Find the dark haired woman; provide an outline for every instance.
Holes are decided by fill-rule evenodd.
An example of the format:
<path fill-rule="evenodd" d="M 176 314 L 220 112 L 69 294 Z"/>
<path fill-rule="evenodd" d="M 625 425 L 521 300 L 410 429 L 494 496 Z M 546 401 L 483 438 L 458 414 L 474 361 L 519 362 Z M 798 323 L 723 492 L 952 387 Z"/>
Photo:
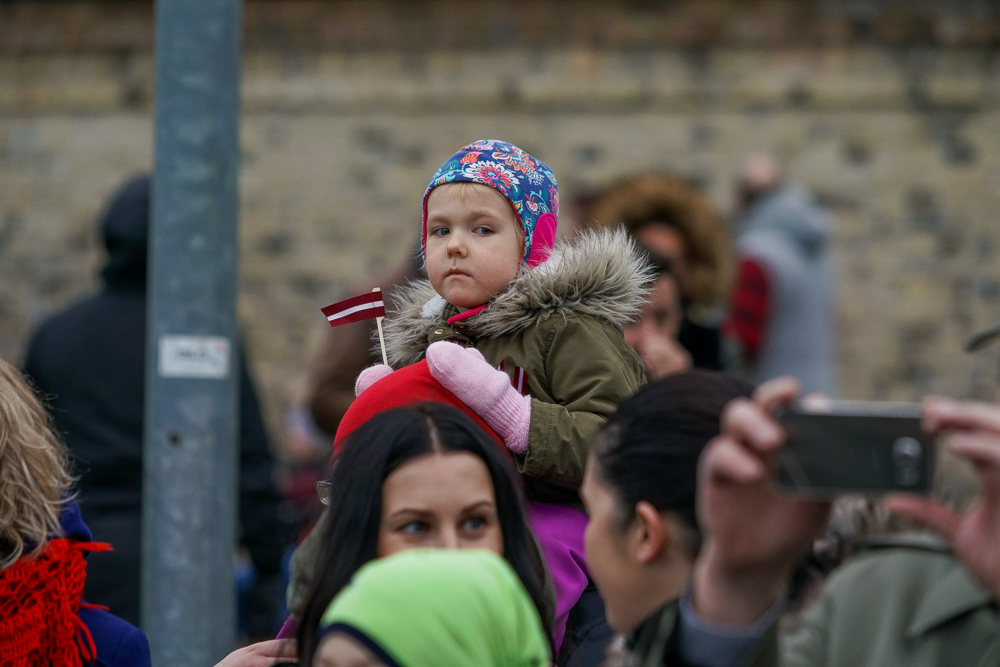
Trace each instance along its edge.
<path fill-rule="evenodd" d="M 586 551 L 591 574 L 605 603 L 608 621 L 615 631 L 628 635 L 635 665 L 661 665 L 664 646 L 660 646 L 662 617 L 675 613 L 673 603 L 687 584 L 699 546 L 699 532 L 695 514 L 695 492 L 698 456 L 709 440 L 718 434 L 722 409 L 734 398 L 751 396 L 752 386 L 737 378 L 709 371 L 695 371 L 668 376 L 653 382 L 622 403 L 593 443 L 581 494 L 590 515 L 586 536 Z"/>
<path fill-rule="evenodd" d="M 315 577 L 301 615 L 298 632 L 299 655 L 305 665 L 312 662 L 321 617 L 332 600 L 366 562 L 417 547 L 460 549 L 473 548 L 487 549 L 504 557 L 517 575 L 542 618 L 547 636 L 551 636 L 552 609 L 544 594 L 544 564 L 524 513 L 522 495 L 513 465 L 489 435 L 458 410 L 440 404 L 427 404 L 412 408 L 400 408 L 377 414 L 352 433 L 336 460 L 331 475 L 328 520 L 319 525 L 321 544 Z"/>
<path fill-rule="evenodd" d="M 690 354 L 694 367 L 714 370 L 721 369 L 723 362 L 719 328 L 719 321 L 727 301 L 731 271 L 730 244 L 727 233 L 713 206 L 697 188 L 679 178 L 653 173 L 644 173 L 627 178 L 609 189 L 583 213 L 582 222 L 586 227 L 595 228 L 622 225 L 636 241 L 656 259 L 671 265 L 683 310 L 677 340 Z M 647 373 L 663 365 L 662 354 L 650 349 L 645 355 L 640 347 L 637 351 L 644 357 Z M 644 315 L 651 315 L 656 302 L 647 304 Z"/>

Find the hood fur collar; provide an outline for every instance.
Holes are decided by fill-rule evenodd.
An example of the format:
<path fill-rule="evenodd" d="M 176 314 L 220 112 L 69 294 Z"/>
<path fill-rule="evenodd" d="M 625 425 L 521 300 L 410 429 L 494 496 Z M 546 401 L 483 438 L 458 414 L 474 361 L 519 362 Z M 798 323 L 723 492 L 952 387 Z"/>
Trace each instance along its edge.
<path fill-rule="evenodd" d="M 550 259 L 534 268 L 527 268 L 479 314 L 467 320 L 470 330 L 478 337 L 495 338 L 513 336 L 554 316 L 584 315 L 608 320 L 621 327 L 634 320 L 639 314 L 654 277 L 653 270 L 626 232 L 620 228 L 583 232 L 571 243 L 558 242 Z M 430 331 L 438 324 L 447 304 L 434 290 L 427 279 L 412 282 L 394 291 L 391 298 L 397 307 L 395 315 L 385 319 L 384 329 L 388 362 L 395 369 L 423 359 Z"/>

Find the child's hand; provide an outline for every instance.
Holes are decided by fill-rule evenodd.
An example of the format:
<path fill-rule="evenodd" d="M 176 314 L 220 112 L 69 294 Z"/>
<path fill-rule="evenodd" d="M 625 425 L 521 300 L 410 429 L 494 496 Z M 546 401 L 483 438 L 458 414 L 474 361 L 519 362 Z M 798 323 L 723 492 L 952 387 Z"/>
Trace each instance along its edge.
<path fill-rule="evenodd" d="M 511 384 L 508 375 L 489 364 L 477 349 L 463 347 L 451 342 L 440 341 L 431 344 L 427 350 L 426 357 L 431 375 L 443 386 L 454 394 L 485 421 L 503 440 L 508 449 L 517 454 L 523 454 L 527 448 L 530 421 L 531 397 L 521 395 Z"/>
<path fill-rule="evenodd" d="M 390 366 L 383 364 L 377 364 L 364 369 L 359 375 L 355 384 L 355 397 L 359 396 L 372 385 L 391 374 L 393 370 Z"/>

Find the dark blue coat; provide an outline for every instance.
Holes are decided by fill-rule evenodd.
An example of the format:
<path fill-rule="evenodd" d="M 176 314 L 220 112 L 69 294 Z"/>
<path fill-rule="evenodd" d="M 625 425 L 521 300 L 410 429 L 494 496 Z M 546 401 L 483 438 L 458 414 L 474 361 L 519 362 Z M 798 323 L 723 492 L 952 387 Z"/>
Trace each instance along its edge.
<path fill-rule="evenodd" d="M 77 496 L 98 541 L 111 543 L 115 550 L 90 560 L 85 595 L 135 625 L 140 623 L 140 589 L 144 375 L 146 318 L 146 259 L 148 239 L 149 177 L 133 179 L 120 190 L 102 222 L 109 260 L 102 272 L 105 286 L 101 292 L 74 304 L 43 323 L 31 337 L 23 366 L 48 406 L 56 430 L 70 452 L 78 481 Z M 248 548 L 259 577 L 278 577 L 283 549 L 283 530 L 278 512 L 280 500 L 272 479 L 273 464 L 258 400 L 241 351 L 237 356 L 239 377 L 240 435 L 239 508 L 242 544 Z"/>
<path fill-rule="evenodd" d="M 103 667 L 151 667 L 150 649 L 144 633 L 134 626 L 106 611 L 81 607 L 79 617 L 90 632 L 97 650 L 97 658 L 94 662 L 85 664 Z M 64 507 L 60 519 L 64 534 L 69 539 L 84 542 L 92 541 L 91 532 L 82 519 L 79 508 L 75 500 L 70 500 Z"/>

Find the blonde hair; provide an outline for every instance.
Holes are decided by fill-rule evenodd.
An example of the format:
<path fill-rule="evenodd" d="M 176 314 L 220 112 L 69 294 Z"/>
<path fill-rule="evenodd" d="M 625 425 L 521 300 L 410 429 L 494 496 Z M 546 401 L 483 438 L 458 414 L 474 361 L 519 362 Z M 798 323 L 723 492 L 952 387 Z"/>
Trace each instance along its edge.
<path fill-rule="evenodd" d="M 6 568 L 23 556 L 27 542 L 35 544 L 31 556 L 37 555 L 52 536 L 61 534 L 59 515 L 67 493 L 73 480 L 69 473 L 66 451 L 51 429 L 48 415 L 19 371 L 0 358 L 0 569 Z"/>
<path fill-rule="evenodd" d="M 457 182 L 446 183 L 436 187 L 451 187 L 455 186 L 457 194 L 459 200 L 464 202 L 471 193 L 491 193 L 501 198 L 507 204 L 513 216 L 515 231 L 523 249 L 525 241 L 525 234 L 523 224 L 516 212 L 515 212 L 511 203 L 503 194 L 496 189 L 483 183 L 468 181 L 459 181 Z"/>

